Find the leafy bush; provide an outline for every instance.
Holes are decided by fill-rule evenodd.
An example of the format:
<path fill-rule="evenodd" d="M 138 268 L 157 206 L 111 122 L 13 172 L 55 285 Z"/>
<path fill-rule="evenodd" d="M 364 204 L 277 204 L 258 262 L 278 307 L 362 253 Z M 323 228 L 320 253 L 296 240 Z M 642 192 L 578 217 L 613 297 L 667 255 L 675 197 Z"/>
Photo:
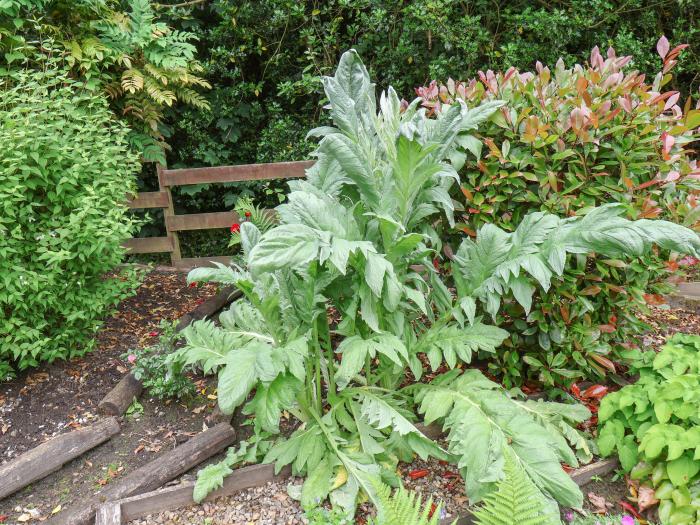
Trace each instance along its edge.
<path fill-rule="evenodd" d="M 88 87 L 104 89 L 116 114 L 127 121 L 133 131 L 129 136 L 130 145 L 148 160 L 164 162 L 163 112 L 178 101 L 205 112 L 209 107 L 197 89 L 210 87 L 209 83 L 198 75 L 202 68 L 195 59 L 196 49 L 192 42 L 197 38 L 191 32 L 175 30 L 157 19 L 150 0 L 128 0 L 124 2 L 109 2 L 105 0 L 78 0 L 67 2 L 56 0 L 9 0 L 0 6 L 0 75 L 13 77 L 27 67 L 41 69 L 46 58 L 60 56 L 73 77 L 82 78 Z"/>
<path fill-rule="evenodd" d="M 120 244 L 132 234 L 134 224 L 127 217 L 124 196 L 134 185 L 137 160 L 128 150 L 126 128 L 113 120 L 105 100 L 53 68 L 44 73 L 21 73 L 14 87 L 3 89 L 0 98 L 0 140 L 4 146 L 0 162 L 0 372 L 1 376 L 47 361 L 79 355 L 92 347 L 91 339 L 105 313 L 130 291 L 134 283 L 133 276 L 106 276 L 121 260 L 123 252 Z"/>
<path fill-rule="evenodd" d="M 178 360 L 172 358 L 175 351 L 175 345 L 180 336 L 175 330 L 178 321 L 162 321 L 160 325 L 160 333 L 151 335 L 159 337 L 155 345 L 133 350 L 122 355 L 132 366 L 132 373 L 143 385 L 150 395 L 159 399 L 191 399 L 196 393 L 196 387 L 186 375 L 182 365 Z"/>
<path fill-rule="evenodd" d="M 650 85 L 639 72 L 622 70 L 632 57 L 618 57 L 611 47 L 605 59 L 595 47 L 586 66 L 567 68 L 560 59 L 553 71 L 539 64 L 536 73 L 521 73 L 513 68 L 503 73 L 480 72 L 479 79 L 418 88 L 425 106 L 438 114 L 444 105 L 460 99 L 471 105 L 498 99 L 507 103 L 474 137 L 466 133 L 458 139 L 461 147 L 452 160 L 463 167 L 463 220 L 456 228 L 472 236 L 482 224 L 493 223 L 511 231 L 532 211 L 547 211 L 564 217 L 586 213 L 591 207 L 614 201 L 623 204 L 628 218 L 667 218 L 697 228 L 700 209 L 695 199 L 700 172 L 689 145 L 696 139 L 693 130 L 700 125 L 700 110 L 691 110 L 689 97 L 682 112 L 677 91 L 660 91 L 671 79 L 671 70 L 684 46 L 671 49 L 663 37 L 657 45 L 664 60 L 663 69 Z M 519 384 L 525 379 L 524 368 L 548 385 L 616 370 L 623 346 L 642 330 L 634 311 L 645 308 L 645 296 L 666 290 L 660 281 L 679 266 L 659 257 L 667 252 L 651 254 L 638 261 L 631 261 L 624 252 L 613 258 L 583 253 L 547 293 L 539 293 L 525 320 L 517 303 L 506 311 L 511 338 L 500 362 L 491 364 L 494 371 L 505 375 L 507 382 Z"/>
<path fill-rule="evenodd" d="M 607 456 L 616 452 L 625 471 L 630 472 L 633 479 L 642 480 L 643 484 L 654 489 L 654 497 L 660 501 L 659 516 L 662 524 L 695 524 L 700 520 L 700 462 L 696 451 L 700 445 L 700 336 L 677 334 L 670 338 L 658 354 L 646 353 L 642 356 L 648 361 L 641 365 L 639 381 L 604 397 L 599 408 L 599 434 L 598 443 L 601 454 Z"/>
<path fill-rule="evenodd" d="M 321 138 L 315 154 L 319 161 L 308 170 L 306 179 L 292 181 L 286 203 L 277 207 L 279 224 L 262 233 L 251 220 L 239 225 L 244 265 L 192 270 L 189 281 L 215 281 L 237 286 L 246 297 L 220 315 L 220 327 L 208 321 L 194 323 L 183 332 L 187 341 L 181 359 L 218 374 L 219 406 L 228 414 L 242 406 L 258 430 L 278 435 L 281 413 L 286 410 L 300 422 L 291 437 L 278 439 L 263 458 L 280 468 L 291 463 L 294 474 L 307 476 L 299 498 L 307 510 L 327 498 L 351 515 L 361 492 L 380 505 L 378 485 L 399 485 L 395 470 L 397 461 L 432 456 L 457 462 L 473 503 L 492 493 L 503 474 L 504 453 L 513 453 L 538 489 L 565 505 L 581 506 L 583 497 L 560 463 L 579 464 L 571 445 L 586 454 L 586 440 L 574 426 L 591 415 L 582 406 L 521 400 L 474 369 L 463 371 L 456 365 L 470 362 L 475 352 L 495 353 L 508 332 L 484 322 L 476 303 L 484 301 L 490 311 L 497 310 L 501 292 L 512 290 L 525 302 L 532 293 L 525 271 L 546 286 L 552 276 L 563 271 L 568 253 L 644 253 L 653 242 L 696 254 L 700 241 L 690 229 L 663 221 L 625 221 L 616 205 L 596 209 L 582 219 L 563 219 L 544 213 L 528 215 L 513 235 L 488 224 L 474 242 L 465 239 L 453 267 L 457 297 L 431 263 L 440 243 L 434 226 L 442 214 L 450 220 L 454 209 L 448 190 L 459 178 L 450 162 L 460 130 L 475 130 L 503 104 L 496 100 L 471 109 L 456 103 L 433 120 L 414 102 L 404 107 L 392 88 L 381 94 L 377 113 L 374 86 L 356 51 L 344 53 L 335 76 L 323 78 L 335 127 L 316 128 L 310 135 Z M 426 437 L 413 425 L 419 412 L 427 423 L 437 422 L 448 434 L 447 451 Z M 420 381 L 425 357 L 435 369 L 444 362 L 451 370 L 426 383 L 415 382 L 404 387 L 408 372 Z M 199 474 L 198 487 L 215 488 L 223 480 L 224 467 Z"/>

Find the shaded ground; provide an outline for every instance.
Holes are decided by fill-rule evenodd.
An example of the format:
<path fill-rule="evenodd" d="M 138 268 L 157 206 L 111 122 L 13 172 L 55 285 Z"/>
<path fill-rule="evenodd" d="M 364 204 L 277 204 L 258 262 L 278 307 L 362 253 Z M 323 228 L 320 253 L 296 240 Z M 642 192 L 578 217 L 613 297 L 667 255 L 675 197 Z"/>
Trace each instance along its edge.
<path fill-rule="evenodd" d="M 188 288 L 184 274 L 166 271 L 152 271 L 146 277 L 134 296 L 121 303 L 117 311 L 108 319 L 98 335 L 98 346 L 93 352 L 81 358 L 53 363 L 28 372 L 11 382 L 0 385 L 0 463 L 4 463 L 51 437 L 89 424 L 97 418 L 97 404 L 128 370 L 120 356 L 131 349 L 147 345 L 162 319 L 177 319 L 214 294 L 215 287 Z M 175 446 L 202 429 L 204 399 L 195 400 L 191 407 L 151 400 L 145 395 L 140 399 L 144 412 L 137 411 L 123 421 L 122 432 L 106 443 L 75 460 L 59 471 L 0 502 L 0 522 L 14 523 L 21 518 L 27 521 L 37 520 L 95 491 L 152 459 L 160 452 Z"/>

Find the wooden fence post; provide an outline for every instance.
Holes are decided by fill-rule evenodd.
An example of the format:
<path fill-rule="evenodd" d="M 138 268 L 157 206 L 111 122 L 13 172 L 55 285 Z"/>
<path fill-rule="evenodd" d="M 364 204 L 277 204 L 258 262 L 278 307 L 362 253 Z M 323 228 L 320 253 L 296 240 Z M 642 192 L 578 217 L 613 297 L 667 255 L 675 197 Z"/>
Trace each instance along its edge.
<path fill-rule="evenodd" d="M 171 258 L 171 265 L 176 267 L 181 258 L 181 254 L 178 234 L 177 231 L 171 231 L 170 227 L 172 218 L 175 216 L 173 201 L 171 187 L 165 184 L 164 175 L 164 166 L 158 163 L 156 168 L 158 177 L 159 188 L 161 191 L 165 190 L 167 194 L 168 206 L 164 210 L 164 219 L 167 237 L 170 239 L 172 245 Z"/>

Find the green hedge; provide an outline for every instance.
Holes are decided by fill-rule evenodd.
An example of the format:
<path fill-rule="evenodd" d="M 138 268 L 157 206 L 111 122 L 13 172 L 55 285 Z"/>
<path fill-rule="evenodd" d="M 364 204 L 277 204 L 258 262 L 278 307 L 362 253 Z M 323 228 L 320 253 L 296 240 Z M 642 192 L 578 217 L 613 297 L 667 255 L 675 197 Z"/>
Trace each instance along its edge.
<path fill-rule="evenodd" d="M 204 94 L 213 109 L 206 111 L 180 106 L 170 117 L 169 142 L 173 147 L 168 159 L 171 165 L 193 166 L 286 160 L 291 152 L 302 156 L 309 148 L 303 143 L 304 131 L 321 119 L 322 91 L 317 75 L 331 73 L 341 53 L 353 46 L 359 52 L 380 88 L 391 84 L 408 99 L 414 88 L 434 79 L 474 77 L 478 70 L 505 70 L 511 66 L 532 71 L 537 60 L 552 67 L 560 56 L 569 65 L 587 60 L 590 49 L 597 45 L 604 51 L 612 44 L 620 55 L 634 55 L 633 67 L 651 75 L 659 66 L 654 44 L 663 33 L 673 44 L 700 42 L 699 6 L 691 0 L 631 0 L 623 3 L 604 0 L 535 1 L 516 0 L 507 2 L 436 0 L 329 0 L 324 2 L 283 0 L 211 0 L 188 8 L 163 10 L 169 24 L 196 33 L 205 76 L 213 88 Z M 691 46 L 677 68 L 674 88 L 697 96 L 700 55 Z M 223 205 L 222 192 L 211 194 L 201 193 L 202 202 L 216 200 Z"/>
<path fill-rule="evenodd" d="M 45 361 L 77 355 L 90 348 L 92 337 L 101 317 L 129 291 L 133 284 L 131 276 L 105 277 L 119 263 L 123 254 L 120 242 L 131 236 L 134 226 L 128 217 L 124 199 L 126 192 L 134 187 L 138 161 L 128 150 L 125 127 L 115 121 L 104 98 L 74 82 L 61 73 L 50 69 L 46 72 L 26 72 L 18 74 L 14 86 L 0 92 L 0 247 L 0 378 Z"/>

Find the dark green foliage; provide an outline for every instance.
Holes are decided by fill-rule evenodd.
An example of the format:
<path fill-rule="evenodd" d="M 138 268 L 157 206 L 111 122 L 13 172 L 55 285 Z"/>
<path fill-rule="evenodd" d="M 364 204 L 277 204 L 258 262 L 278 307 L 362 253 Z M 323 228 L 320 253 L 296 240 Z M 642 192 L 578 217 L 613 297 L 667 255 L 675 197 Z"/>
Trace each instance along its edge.
<path fill-rule="evenodd" d="M 270 158 L 267 144 L 259 142 L 263 130 L 273 129 L 302 143 L 303 133 L 296 134 L 300 121 L 304 130 L 311 121 L 320 121 L 323 96 L 317 76 L 331 72 L 341 52 L 353 47 L 364 57 L 371 76 L 381 89 L 391 84 L 408 99 L 414 88 L 433 78 L 468 78 L 480 70 L 504 70 L 511 66 L 529 71 L 538 60 L 552 67 L 560 56 L 568 63 L 581 62 L 595 44 L 605 49 L 612 44 L 620 54 L 634 54 L 636 67 L 647 74 L 655 71 L 657 62 L 654 45 L 662 33 L 672 42 L 696 42 L 699 38 L 697 6 L 692 0 L 633 0 L 626 3 L 582 0 L 545 2 L 519 0 L 506 2 L 434 0 L 331 0 L 324 2 L 298 2 L 290 0 L 213 0 L 185 9 L 169 10 L 170 22 L 198 35 L 200 55 L 213 90 L 205 94 L 212 107 L 212 113 L 184 108 L 175 123 L 171 164 L 197 165 L 243 163 Z M 679 66 L 675 87 L 686 93 L 697 92 L 698 82 L 694 77 L 700 58 L 692 48 Z"/>
<path fill-rule="evenodd" d="M 692 108 L 690 99 L 671 89 L 673 65 L 683 60 L 684 44 L 675 47 L 662 37 L 658 42 L 659 56 L 655 75 L 646 78 L 629 65 L 633 57 L 617 56 L 614 49 L 593 49 L 586 63 L 575 65 L 560 61 L 552 68 L 539 65 L 532 71 L 480 72 L 476 79 L 435 83 L 417 89 L 429 111 L 439 113 L 457 101 L 465 101 L 470 107 L 488 100 L 504 100 L 508 109 L 484 124 L 476 138 L 465 132 L 460 139 L 461 151 L 453 159 L 463 166 L 461 192 L 453 195 L 463 204 L 455 238 L 443 237 L 454 246 L 466 235 L 472 236 L 483 224 L 496 224 L 509 231 L 532 211 L 547 211 L 562 217 L 585 214 L 590 207 L 619 202 L 629 218 L 663 218 L 698 229 L 700 208 L 697 203 L 698 174 L 693 147 L 700 122 L 700 110 Z M 620 371 L 616 365 L 645 327 L 635 314 L 671 288 L 666 282 L 670 271 L 679 271 L 679 264 L 661 249 L 636 260 L 593 253 L 580 253 L 559 280 L 538 294 L 522 319 L 520 307 L 513 300 L 502 321 L 512 334 L 506 352 L 490 367 L 510 384 L 518 384 L 529 376 L 549 385 Z"/>
<path fill-rule="evenodd" d="M 114 121 L 104 98 L 72 81 L 58 70 L 50 69 L 44 73 L 18 73 L 15 87 L 0 92 L 0 200 L 0 376 L 37 365 L 41 362 L 78 355 L 91 348 L 93 335 L 103 316 L 134 286 L 133 276 L 106 276 L 121 260 L 123 253 L 120 243 L 131 236 L 134 225 L 127 217 L 124 195 L 134 186 L 137 161 L 128 149 L 125 128 Z"/>

